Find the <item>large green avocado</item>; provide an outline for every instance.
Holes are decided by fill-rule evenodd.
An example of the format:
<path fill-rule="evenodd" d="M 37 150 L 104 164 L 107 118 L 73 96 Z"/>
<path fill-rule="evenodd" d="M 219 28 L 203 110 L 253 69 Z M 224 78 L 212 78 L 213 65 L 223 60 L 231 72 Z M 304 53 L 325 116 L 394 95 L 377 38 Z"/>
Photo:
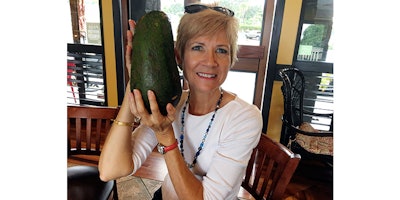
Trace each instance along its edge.
<path fill-rule="evenodd" d="M 155 92 L 160 111 L 163 115 L 167 115 L 166 106 L 169 102 L 176 106 L 180 99 L 182 92 L 182 88 L 179 74 L 175 58 L 174 49 L 174 43 L 170 21 L 165 13 L 161 11 L 150 11 L 141 17 L 138 21 L 135 28 L 135 32 L 132 43 L 131 77 L 130 82 L 131 89 L 140 89 L 147 110 L 151 113 L 149 101 L 148 100 L 147 91 L 151 90 Z"/>

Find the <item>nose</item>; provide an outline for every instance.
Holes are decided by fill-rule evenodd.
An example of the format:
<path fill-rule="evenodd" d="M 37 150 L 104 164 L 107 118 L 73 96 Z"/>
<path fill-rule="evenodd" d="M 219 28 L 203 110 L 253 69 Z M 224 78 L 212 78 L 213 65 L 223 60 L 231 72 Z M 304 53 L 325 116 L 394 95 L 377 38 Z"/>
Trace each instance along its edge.
<path fill-rule="evenodd" d="M 217 66 L 217 62 L 216 57 L 217 59 L 215 52 L 211 51 L 207 51 L 207 54 L 206 52 L 204 60 L 206 65 L 209 66 Z"/>

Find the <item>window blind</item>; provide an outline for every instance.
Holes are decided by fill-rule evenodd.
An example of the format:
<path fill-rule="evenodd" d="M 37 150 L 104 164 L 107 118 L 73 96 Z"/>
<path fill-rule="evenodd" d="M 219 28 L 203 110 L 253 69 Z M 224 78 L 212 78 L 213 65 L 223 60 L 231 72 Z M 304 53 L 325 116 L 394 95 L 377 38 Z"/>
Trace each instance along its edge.
<path fill-rule="evenodd" d="M 67 103 L 70 105 L 91 105 L 104 106 L 106 105 L 105 76 L 105 72 L 103 64 L 104 57 L 103 54 L 103 47 L 96 45 L 74 44 L 67 44 Z"/>
<path fill-rule="evenodd" d="M 333 97 L 334 89 L 333 85 L 334 81 L 334 77 L 332 73 L 326 73 L 311 71 L 303 71 L 304 76 L 305 80 L 305 88 L 303 104 L 304 109 L 316 113 L 334 113 L 334 101 Z M 328 130 L 333 128 L 332 123 L 333 123 L 331 118 L 318 116 L 309 116 L 306 114 L 304 114 L 304 121 L 310 122 L 316 128 L 323 130 Z"/>

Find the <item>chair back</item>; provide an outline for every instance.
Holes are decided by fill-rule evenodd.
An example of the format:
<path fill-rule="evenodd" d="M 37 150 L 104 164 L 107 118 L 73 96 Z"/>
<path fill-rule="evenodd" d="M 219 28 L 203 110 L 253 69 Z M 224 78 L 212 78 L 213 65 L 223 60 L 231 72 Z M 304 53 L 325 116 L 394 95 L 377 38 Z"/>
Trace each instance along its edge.
<path fill-rule="evenodd" d="M 287 186 L 289 183 L 298 165 L 301 158 L 299 154 L 295 154 L 283 145 L 273 140 L 263 133 L 257 146 L 253 151 L 247 167 L 245 177 L 242 183 L 242 187 L 252 195 L 256 200 L 269 199 L 278 200 L 282 199 Z"/>
<path fill-rule="evenodd" d="M 69 105 L 67 112 L 68 146 L 68 156 L 73 155 L 81 154 L 88 155 L 100 155 L 101 149 L 104 142 L 107 134 L 111 126 L 112 120 L 117 116 L 119 108 L 115 107 L 86 106 L 75 106 Z"/>
<path fill-rule="evenodd" d="M 281 70 L 280 69 L 279 74 L 283 81 L 283 84 L 281 88 L 284 99 L 284 112 L 283 117 L 286 122 L 295 126 L 299 126 L 303 121 L 303 100 L 304 96 L 305 84 L 304 76 L 301 71 L 296 68 L 285 68 Z"/>
<path fill-rule="evenodd" d="M 330 166 L 334 165 L 333 164 L 333 110 L 323 110 L 311 104 L 317 105 L 317 102 L 309 102 L 312 97 L 312 93 L 319 96 L 320 99 L 326 99 L 325 103 L 329 103 L 328 97 L 333 94 L 333 88 L 324 89 L 327 91 L 322 91 L 321 86 L 329 87 L 323 84 L 321 79 L 325 76 L 314 74 L 308 74 L 307 81 L 302 71 L 294 67 L 289 67 L 280 70 L 279 74 L 282 79 L 283 83 L 281 88 L 284 99 L 284 113 L 282 117 L 282 128 L 280 140 L 280 143 L 286 146 L 294 152 L 302 155 L 303 160 L 311 159 L 314 160 L 322 160 Z M 317 126 L 325 125 L 323 124 L 330 120 L 330 130 L 328 131 L 315 128 L 310 124 Z"/>

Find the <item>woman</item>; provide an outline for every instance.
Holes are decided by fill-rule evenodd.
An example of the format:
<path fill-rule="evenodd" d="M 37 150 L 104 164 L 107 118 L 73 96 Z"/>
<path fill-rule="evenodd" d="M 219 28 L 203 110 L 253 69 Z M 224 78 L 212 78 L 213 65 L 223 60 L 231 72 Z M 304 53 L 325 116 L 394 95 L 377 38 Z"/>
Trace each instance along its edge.
<path fill-rule="evenodd" d="M 128 82 L 125 96 L 119 113 L 109 133 L 100 157 L 99 166 L 100 176 L 103 181 L 114 179 L 135 173 L 156 146 L 163 155 L 167 166 L 168 172 L 160 190 L 155 193 L 154 199 L 179 199 L 237 199 L 238 192 L 253 148 L 257 145 L 260 137 L 262 125 L 262 118 L 259 109 L 255 106 L 247 103 L 234 94 L 221 88 L 230 69 L 236 61 L 238 24 L 237 19 L 233 17 L 233 12 L 228 9 L 211 5 L 202 5 L 196 4 L 185 7 L 185 13 L 179 24 L 175 51 L 177 63 L 183 71 L 184 77 L 188 84 L 189 89 L 183 91 L 180 101 L 176 107 L 171 104 L 167 105 L 167 117 L 160 114 L 154 93 L 150 91 L 141 91 L 147 92 L 151 107 L 152 115 L 146 111 L 140 91 L 135 89 L 131 93 Z M 130 62 L 131 44 L 135 23 L 130 21 L 131 32 L 127 32 L 128 44 L 126 54 L 127 67 L 130 72 Z M 135 116 L 140 119 L 140 125 L 131 133 L 130 124 L 135 120 Z"/>

